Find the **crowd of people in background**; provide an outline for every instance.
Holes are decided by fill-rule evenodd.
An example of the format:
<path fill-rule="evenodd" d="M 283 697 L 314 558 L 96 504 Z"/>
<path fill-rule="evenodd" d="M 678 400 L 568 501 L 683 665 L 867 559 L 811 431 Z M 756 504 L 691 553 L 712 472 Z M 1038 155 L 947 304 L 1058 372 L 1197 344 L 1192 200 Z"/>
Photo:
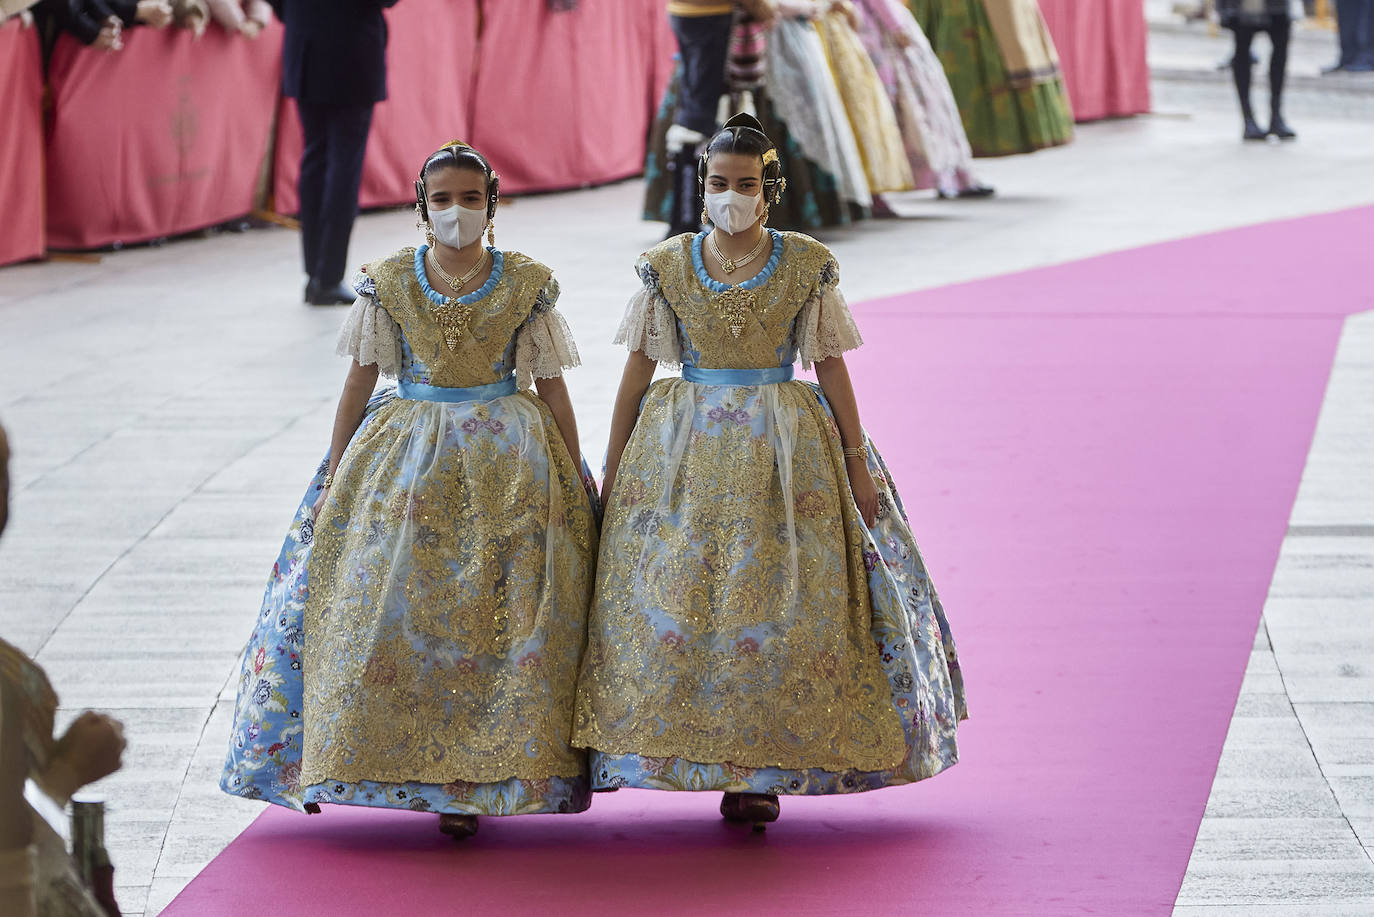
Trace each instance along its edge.
<path fill-rule="evenodd" d="M 789 196 L 770 218 L 780 228 L 813 229 L 894 213 L 882 196 L 896 191 L 933 190 L 942 198 L 982 198 L 994 192 L 975 175 L 974 157 L 1022 154 L 1071 141 L 1073 120 L 1055 47 L 1034 0 L 827 0 L 670 0 L 667 6 L 681 57 L 650 138 L 644 218 L 667 221 L 671 235 L 701 227 L 696 192 L 699 147 L 725 117 L 741 111 L 757 116 L 780 147 Z"/>

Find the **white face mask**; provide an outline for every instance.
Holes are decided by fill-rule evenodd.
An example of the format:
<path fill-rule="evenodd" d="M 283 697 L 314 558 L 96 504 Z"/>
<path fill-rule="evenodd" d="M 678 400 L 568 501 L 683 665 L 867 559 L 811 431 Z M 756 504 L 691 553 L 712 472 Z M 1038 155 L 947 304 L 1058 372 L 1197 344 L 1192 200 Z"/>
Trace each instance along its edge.
<path fill-rule="evenodd" d="M 750 227 L 763 212 L 763 195 L 748 196 L 732 190 L 727 190 L 722 192 L 704 194 L 705 204 L 710 221 L 723 232 L 734 234 Z"/>
<path fill-rule="evenodd" d="M 454 248 L 462 248 L 479 240 L 487 224 L 487 211 L 485 207 L 474 209 L 467 208 L 460 205 L 456 205 L 440 210 L 430 210 L 429 215 L 434 235 L 439 242 Z"/>

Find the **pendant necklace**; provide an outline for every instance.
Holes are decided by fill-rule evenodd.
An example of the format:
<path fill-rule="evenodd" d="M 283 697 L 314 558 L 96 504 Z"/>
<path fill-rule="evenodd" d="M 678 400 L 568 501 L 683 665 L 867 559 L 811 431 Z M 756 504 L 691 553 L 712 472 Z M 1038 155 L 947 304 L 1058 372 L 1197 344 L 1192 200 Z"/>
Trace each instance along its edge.
<path fill-rule="evenodd" d="M 707 236 L 712 252 L 720 263 L 723 271 L 728 274 L 732 273 L 737 269 L 747 264 L 756 258 L 764 248 L 765 242 L 771 239 L 767 231 L 762 231 L 758 242 L 750 252 L 739 260 L 733 260 L 725 257 L 716 243 L 714 232 Z"/>
<path fill-rule="evenodd" d="M 445 303 L 441 306 L 434 307 L 432 311 L 439 323 L 446 344 L 450 351 L 456 353 L 473 316 L 472 305 L 460 303 L 456 297 L 444 297 Z M 443 270 L 431 248 L 426 251 L 430 263 L 455 294 L 476 276 L 484 266 L 490 254 L 484 249 L 473 268 L 460 277 L 455 278 Z"/>
<path fill-rule="evenodd" d="M 461 276 L 456 278 L 446 272 L 439 263 L 437 258 L 434 254 L 434 249 L 430 248 L 427 252 L 431 264 L 450 289 L 456 294 L 480 273 L 487 261 L 489 254 L 484 248 L 472 268 Z"/>

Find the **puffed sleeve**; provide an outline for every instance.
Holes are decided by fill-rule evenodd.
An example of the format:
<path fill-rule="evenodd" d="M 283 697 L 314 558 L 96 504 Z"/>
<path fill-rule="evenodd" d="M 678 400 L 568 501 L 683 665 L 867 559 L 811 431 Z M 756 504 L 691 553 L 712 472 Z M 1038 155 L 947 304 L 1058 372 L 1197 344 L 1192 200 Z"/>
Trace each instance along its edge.
<path fill-rule="evenodd" d="M 376 365 L 380 373 L 393 378 L 398 375 L 401 365 L 401 343 L 402 333 L 398 324 L 377 301 L 375 282 L 365 274 L 359 274 L 352 283 L 358 296 L 340 330 L 336 346 L 336 353 L 341 356 L 351 356 L 361 365 Z"/>
<path fill-rule="evenodd" d="M 832 258 L 825 264 L 820 273 L 819 281 L 798 316 L 796 334 L 799 358 L 807 370 L 816 362 L 838 356 L 862 346 L 862 339 L 844 298 L 838 287 L 838 265 Z"/>
<path fill-rule="evenodd" d="M 630 300 L 613 343 L 626 345 L 630 351 L 637 351 L 669 368 L 677 368 L 681 363 L 681 350 L 676 317 L 661 291 L 656 270 L 646 261 L 642 259 L 636 267 L 644 286 Z"/>
<path fill-rule="evenodd" d="M 515 335 L 515 366 L 519 388 L 528 388 L 535 379 L 560 377 L 563 371 L 580 365 L 580 359 L 569 325 L 556 307 L 560 289 L 556 279 L 550 278 L 537 296 L 533 311 Z"/>

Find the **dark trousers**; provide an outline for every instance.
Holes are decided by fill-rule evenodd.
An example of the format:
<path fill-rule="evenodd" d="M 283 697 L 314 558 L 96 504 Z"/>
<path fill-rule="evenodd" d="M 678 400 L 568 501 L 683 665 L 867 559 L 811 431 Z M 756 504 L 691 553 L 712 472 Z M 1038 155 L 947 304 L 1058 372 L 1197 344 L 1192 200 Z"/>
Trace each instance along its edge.
<path fill-rule="evenodd" d="M 725 71 L 733 20 L 729 14 L 698 17 L 669 16 L 671 27 L 678 41 L 682 71 L 681 90 L 675 119 L 676 123 L 708 136 L 713 134 L 717 125 L 716 117 L 719 100 L 725 90 Z"/>
<path fill-rule="evenodd" d="M 1235 39 L 1235 49 L 1232 60 L 1233 76 L 1244 118 L 1249 122 L 1254 119 L 1250 98 L 1251 76 L 1251 47 L 1254 36 L 1261 31 L 1268 32 L 1272 44 L 1269 71 L 1271 114 L 1277 115 L 1281 111 L 1292 22 L 1287 16 L 1274 15 L 1267 26 L 1259 27 L 1241 24 L 1231 26 Z"/>
<path fill-rule="evenodd" d="M 1337 11 L 1341 52 L 1340 67 L 1356 70 L 1374 70 L 1374 0 L 1337 0 Z"/>
<path fill-rule="evenodd" d="M 304 135 L 304 146 L 299 179 L 300 215 L 305 270 L 312 281 L 323 288 L 337 286 L 344 278 L 352 227 L 358 210 L 358 196 L 372 113 L 372 104 L 345 105 L 299 102 L 298 107 Z"/>

